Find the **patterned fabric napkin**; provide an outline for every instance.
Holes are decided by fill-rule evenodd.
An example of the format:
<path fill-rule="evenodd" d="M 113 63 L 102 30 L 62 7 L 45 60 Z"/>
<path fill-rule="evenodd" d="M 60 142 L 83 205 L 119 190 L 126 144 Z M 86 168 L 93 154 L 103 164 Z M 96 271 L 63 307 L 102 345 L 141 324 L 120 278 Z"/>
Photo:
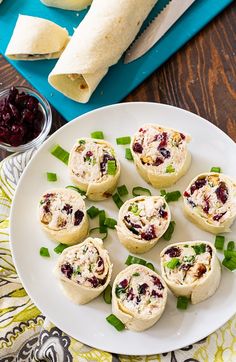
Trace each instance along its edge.
<path fill-rule="evenodd" d="M 16 273 L 11 255 L 9 243 L 9 212 L 16 185 L 26 165 L 34 154 L 35 148 L 24 153 L 12 155 L 4 160 L 0 165 L 0 362 L 21 362 L 25 361 L 71 362 L 99 361 L 104 362 L 136 362 L 140 361 L 179 362 L 236 362 L 236 315 L 220 329 L 205 339 L 195 344 L 174 352 L 144 357 L 132 356 L 118 356 L 86 346 L 64 333 L 44 317 L 30 299 L 23 287 Z"/>

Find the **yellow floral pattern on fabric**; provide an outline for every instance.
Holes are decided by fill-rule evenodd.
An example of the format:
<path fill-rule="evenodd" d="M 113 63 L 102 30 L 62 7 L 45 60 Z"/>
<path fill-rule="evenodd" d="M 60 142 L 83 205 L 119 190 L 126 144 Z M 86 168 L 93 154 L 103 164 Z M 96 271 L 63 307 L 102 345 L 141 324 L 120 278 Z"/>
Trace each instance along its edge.
<path fill-rule="evenodd" d="M 52 361 L 50 346 L 52 346 L 56 354 L 56 362 L 88 362 L 112 362 L 116 361 L 125 362 L 183 362 L 187 361 L 212 362 L 232 362 L 236 361 L 236 316 L 226 323 L 224 326 L 204 340 L 180 350 L 160 355 L 146 356 L 123 356 L 116 357 L 109 353 L 89 347 L 74 339 L 66 335 L 49 321 L 43 317 L 38 309 L 31 301 L 21 284 L 15 270 L 11 255 L 9 243 L 9 223 L 8 219 L 12 197 L 14 194 L 15 186 L 25 166 L 32 156 L 35 150 L 29 150 L 28 153 L 14 155 L 4 160 L 0 167 L 0 361 L 15 361 L 19 362 L 28 361 Z"/>

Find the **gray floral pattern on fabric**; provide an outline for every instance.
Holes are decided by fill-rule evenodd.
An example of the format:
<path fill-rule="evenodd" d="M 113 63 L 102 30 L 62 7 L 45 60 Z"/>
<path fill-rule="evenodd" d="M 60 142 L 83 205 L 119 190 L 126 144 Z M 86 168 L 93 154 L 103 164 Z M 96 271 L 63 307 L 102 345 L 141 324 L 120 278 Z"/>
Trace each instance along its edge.
<path fill-rule="evenodd" d="M 38 343 L 35 350 L 35 361 L 40 362 L 44 361 L 47 362 L 72 362 L 73 360 L 71 353 L 69 352 L 70 340 L 68 336 L 63 335 L 62 331 L 56 327 L 54 327 L 49 331 L 45 330 L 41 332 Z"/>

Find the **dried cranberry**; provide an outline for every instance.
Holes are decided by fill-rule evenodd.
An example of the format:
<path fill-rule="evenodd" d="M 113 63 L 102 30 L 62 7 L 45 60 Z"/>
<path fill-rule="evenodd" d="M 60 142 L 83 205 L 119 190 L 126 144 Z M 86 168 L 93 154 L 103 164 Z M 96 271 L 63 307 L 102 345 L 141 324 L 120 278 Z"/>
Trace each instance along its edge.
<path fill-rule="evenodd" d="M 146 283 L 142 283 L 144 284 L 139 285 L 138 291 L 140 292 L 138 293 L 145 295 L 148 287 L 148 284 Z"/>
<path fill-rule="evenodd" d="M 0 141 L 3 142 L 7 142 L 5 143 L 9 142 L 10 132 L 8 128 L 6 127 L 0 126 Z"/>
<path fill-rule="evenodd" d="M 158 156 L 153 164 L 153 166 L 158 166 L 162 164 L 163 163 L 165 162 L 159 157 Z"/>
<path fill-rule="evenodd" d="M 76 226 L 80 225 L 81 222 L 84 216 L 84 214 L 81 210 L 77 210 L 74 215 L 74 225 Z"/>
<path fill-rule="evenodd" d="M 118 284 L 120 284 L 122 288 L 126 288 L 128 285 L 128 281 L 129 280 L 125 279 L 123 280 Z"/>
<path fill-rule="evenodd" d="M 73 207 L 69 204 L 65 204 L 63 208 L 62 207 L 62 211 L 65 211 L 67 215 L 72 213 L 73 209 Z"/>
<path fill-rule="evenodd" d="M 159 278 L 154 275 L 152 275 L 153 283 L 154 285 L 158 287 L 159 290 L 163 290 L 164 288 L 164 287 Z"/>
<path fill-rule="evenodd" d="M 145 240 L 151 240 L 155 238 L 156 238 L 155 228 L 154 225 L 150 225 L 147 229 L 147 230 L 141 233 L 141 238 Z"/>
<path fill-rule="evenodd" d="M 205 204 L 205 205 L 203 209 L 204 212 L 208 214 L 209 212 L 210 207 L 209 198 L 204 197 L 206 198 L 204 198 Z"/>
<path fill-rule="evenodd" d="M 159 213 L 159 214 L 162 218 L 167 219 L 168 215 L 168 213 L 162 208 L 160 208 Z"/>
<path fill-rule="evenodd" d="M 186 197 L 190 197 L 190 195 L 186 190 L 183 195 Z"/>
<path fill-rule="evenodd" d="M 92 287 L 94 288 L 98 287 L 99 283 L 99 279 L 94 276 L 91 278 L 86 279 L 91 283 Z"/>
<path fill-rule="evenodd" d="M 212 255 L 212 249 L 208 244 L 206 247 L 206 251 L 211 255 Z"/>
<path fill-rule="evenodd" d="M 131 300 L 135 299 L 134 298 L 133 288 L 129 288 L 131 289 L 128 289 L 127 294 L 127 299 Z"/>
<path fill-rule="evenodd" d="M 125 215 L 124 218 L 125 222 L 126 221 L 128 225 L 132 226 L 132 228 L 137 229 L 137 228 L 141 228 L 141 225 L 133 223 L 132 221 L 131 223 L 130 217 L 129 215 Z M 138 235 L 138 232 L 137 233 Z"/>
<path fill-rule="evenodd" d="M 22 113 L 21 120 L 22 122 L 26 122 L 31 123 L 34 119 L 34 115 L 30 110 L 26 109 L 24 109 Z"/>
<path fill-rule="evenodd" d="M 164 148 L 159 148 L 159 151 L 164 158 L 169 158 L 170 156 L 170 151 Z"/>
<path fill-rule="evenodd" d="M 183 141 L 186 137 L 183 133 L 180 133 L 180 136 Z"/>
<path fill-rule="evenodd" d="M 225 214 L 227 212 L 224 212 L 213 216 L 213 220 L 215 221 L 219 221 Z"/>
<path fill-rule="evenodd" d="M 181 249 L 178 247 L 173 247 L 175 246 L 168 248 L 165 253 L 165 254 L 170 256 L 171 258 L 175 257 L 179 257 L 181 254 Z"/>
<path fill-rule="evenodd" d="M 91 151 L 87 151 L 86 153 L 86 157 L 90 157 L 93 156 L 93 152 Z"/>
<path fill-rule="evenodd" d="M 190 188 L 191 195 L 198 189 L 202 188 L 206 183 L 206 178 L 202 178 L 195 181 L 195 182 Z"/>
<path fill-rule="evenodd" d="M 164 133 L 158 134 L 155 138 L 155 140 L 160 140 L 160 142 L 158 148 L 166 147 L 167 145 L 167 141 L 168 137 L 167 132 L 162 132 Z"/>
<path fill-rule="evenodd" d="M 18 94 L 18 90 L 14 87 L 11 87 L 9 93 L 9 94 L 7 99 L 8 103 L 14 103 L 17 95 Z"/>
<path fill-rule="evenodd" d="M 225 183 L 224 182 L 220 182 L 219 186 L 216 190 L 215 192 L 217 196 L 218 200 L 220 200 L 224 205 L 228 198 L 228 189 Z"/>
<path fill-rule="evenodd" d="M 152 290 L 151 295 L 152 296 L 158 298 L 163 298 L 163 295 L 154 290 Z"/>
<path fill-rule="evenodd" d="M 136 296 L 136 304 L 139 304 L 141 300 L 142 299 L 138 296 Z"/>
<path fill-rule="evenodd" d="M 45 213 L 50 213 L 50 207 L 49 209 L 50 203 L 51 202 L 47 203 L 47 204 L 43 206 L 43 209 Z"/>
<path fill-rule="evenodd" d="M 98 274 L 102 274 L 104 271 L 104 262 L 103 260 L 99 255 L 97 263 L 98 268 L 97 272 Z"/>
<path fill-rule="evenodd" d="M 143 151 L 143 147 L 140 143 L 136 142 L 135 142 L 133 146 L 133 151 L 137 153 L 140 153 L 140 155 Z"/>
<path fill-rule="evenodd" d="M 180 270 L 188 271 L 192 266 L 192 264 L 188 263 L 187 264 L 183 264 L 180 266 Z"/>
<path fill-rule="evenodd" d="M 19 112 L 17 108 L 14 104 L 9 103 L 9 107 L 12 115 L 15 119 L 17 121 L 19 121 L 20 116 Z"/>
<path fill-rule="evenodd" d="M 73 273 L 73 269 L 71 265 L 68 263 L 64 264 L 61 267 L 61 271 L 67 278 L 71 279 L 72 273 Z"/>
<path fill-rule="evenodd" d="M 38 99 L 34 98 L 36 97 L 29 96 L 28 100 L 26 104 L 26 108 L 32 111 L 35 111 L 33 110 L 38 109 L 38 105 L 39 103 Z"/>

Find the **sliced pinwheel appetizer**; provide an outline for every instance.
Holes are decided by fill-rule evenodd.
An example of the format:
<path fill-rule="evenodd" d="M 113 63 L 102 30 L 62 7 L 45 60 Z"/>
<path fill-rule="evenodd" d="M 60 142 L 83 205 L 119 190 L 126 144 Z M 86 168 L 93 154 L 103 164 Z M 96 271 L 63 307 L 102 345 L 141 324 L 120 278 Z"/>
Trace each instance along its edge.
<path fill-rule="evenodd" d="M 55 270 L 55 274 L 59 279 L 66 295 L 76 304 L 85 304 L 92 300 L 102 293 L 110 282 L 112 270 L 112 267 L 107 250 L 103 248 L 103 243 L 101 239 L 95 238 L 94 239 L 89 237 L 82 243 L 65 249 L 59 258 Z"/>
<path fill-rule="evenodd" d="M 125 202 L 119 210 L 118 222 L 116 227 L 119 240 L 130 252 L 137 253 L 142 253 L 146 252 L 152 248 L 166 231 L 169 225 L 171 218 L 170 210 L 167 203 L 163 197 L 159 196 L 139 196 Z"/>
<path fill-rule="evenodd" d="M 142 178 L 156 188 L 167 187 L 172 185 L 185 174 L 190 166 L 191 160 L 191 155 L 187 148 L 187 144 L 190 140 L 190 136 L 170 128 L 165 128 L 155 124 L 146 124 L 136 133 L 131 142 L 131 149 L 136 167 Z"/>
<path fill-rule="evenodd" d="M 86 212 L 84 200 L 79 193 L 73 190 L 61 188 L 55 188 L 47 191 L 41 198 L 39 208 L 39 217 L 40 223 L 43 229 L 52 240 L 70 245 L 76 244 L 85 238 L 88 232 L 89 224 Z"/>
<path fill-rule="evenodd" d="M 72 181 L 82 190 L 86 192 L 87 197 L 92 200 L 104 200 L 112 194 L 116 187 L 120 174 L 120 164 L 115 154 L 113 147 L 107 142 L 103 140 L 96 140 L 88 138 L 82 138 L 77 141 L 72 150 L 69 159 L 69 168 Z"/>
<path fill-rule="evenodd" d="M 192 304 L 196 304 L 212 296 L 216 291 L 219 285 L 221 277 L 221 270 L 220 263 L 217 257 L 215 247 L 210 243 L 203 241 L 188 241 L 188 242 L 172 244 L 165 248 L 161 253 L 161 270 L 162 276 L 171 291 L 177 296 L 184 296 L 191 299 Z"/>
<path fill-rule="evenodd" d="M 112 293 L 112 313 L 124 323 L 127 329 L 135 331 L 142 331 L 147 329 L 154 325 L 159 319 L 164 311 L 167 299 L 167 288 L 165 283 L 159 275 L 143 265 L 134 264 L 129 266 L 118 274 L 113 284 Z"/>
<path fill-rule="evenodd" d="M 236 182 L 232 180 L 227 176 L 219 173 L 211 173 L 204 173 L 199 175 L 192 180 L 183 194 L 184 202 L 184 209 L 186 216 L 198 226 L 207 231 L 216 234 L 222 232 L 229 232 L 231 224 L 232 224 L 236 216 Z"/>

